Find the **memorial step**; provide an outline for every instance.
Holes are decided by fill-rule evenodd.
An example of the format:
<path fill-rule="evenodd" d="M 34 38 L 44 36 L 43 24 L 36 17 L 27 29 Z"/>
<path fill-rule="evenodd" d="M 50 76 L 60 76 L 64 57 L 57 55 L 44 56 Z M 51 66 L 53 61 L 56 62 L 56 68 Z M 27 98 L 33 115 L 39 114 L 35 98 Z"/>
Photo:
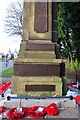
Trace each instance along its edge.
<path fill-rule="evenodd" d="M 35 64 L 37 63 L 26 63 L 28 64 L 24 63 L 22 63 L 18 64 L 20 63 L 16 64 L 15 62 L 14 67 L 14 75 L 17 76 L 64 76 L 65 73 L 64 68 L 65 70 L 64 65 L 65 64 L 59 63 L 61 64 L 57 63 L 49 63 L 43 64 L 39 63 Z"/>
<path fill-rule="evenodd" d="M 65 108 L 68 112 L 68 109 L 73 108 L 77 108 L 76 102 L 74 101 L 76 100 L 69 100 L 65 102 L 63 102 L 65 99 L 66 98 L 62 99 L 58 99 L 60 98 L 54 99 L 55 98 L 51 99 L 41 99 L 43 100 L 39 99 L 33 99 L 29 100 L 31 99 L 25 100 L 26 99 L 19 100 L 21 99 L 17 99 L 13 100 L 15 99 L 7 100 L 4 102 L 4 106 L 7 108 L 19 107 L 20 105 L 20 101 L 21 103 L 21 107 L 29 107 L 27 108 L 34 106 L 38 106 L 36 105 L 40 106 L 45 107 L 51 104 L 52 103 L 56 103 L 59 108 Z M 69 110 L 69 113 L 71 110 L 73 109 Z M 77 109 L 77 113 L 78 113 L 78 109 Z M 61 112 L 62 114 L 62 111 Z"/>
<path fill-rule="evenodd" d="M 26 40 L 26 43 L 31 43 L 44 44 L 54 44 L 56 43 L 52 43 L 51 39 L 33 39 L 31 40 Z"/>
<path fill-rule="evenodd" d="M 52 76 L 14 76 L 12 79 L 14 79 L 14 81 L 12 80 L 12 93 L 17 93 L 18 90 L 18 95 L 22 95 L 23 92 L 25 96 L 26 95 L 32 95 L 36 96 L 37 94 L 37 96 L 42 95 L 40 96 L 44 95 L 48 95 L 46 96 L 50 95 L 48 96 L 52 95 L 50 96 L 57 94 L 55 93 L 59 93 L 59 95 L 62 95 L 62 81 L 60 77 L 55 77 L 57 76 L 53 77 L 55 76 L 50 77 Z"/>
<path fill-rule="evenodd" d="M 46 51 L 51 50 L 55 51 L 55 43 L 52 43 L 51 40 L 27 40 L 29 41 L 26 40 L 22 42 L 20 46 L 21 51 L 20 52 L 28 49 L 35 50 L 42 50 Z"/>
<path fill-rule="evenodd" d="M 21 52 L 19 56 L 21 59 L 22 57 L 25 58 L 31 58 L 31 59 L 35 58 L 38 59 L 36 58 L 40 59 L 38 58 L 45 59 L 55 59 L 56 57 L 55 52 L 53 51 L 36 51 L 28 50 L 24 52 Z"/>
<path fill-rule="evenodd" d="M 42 43 L 35 43 L 31 42 L 33 43 L 29 42 L 27 44 L 26 50 L 32 50 L 37 51 L 35 50 L 42 51 L 55 51 L 55 44 Z"/>
<path fill-rule="evenodd" d="M 42 58 L 17 58 L 19 59 L 14 59 L 14 63 L 18 64 L 23 63 L 27 63 L 25 64 L 30 63 L 35 63 L 36 61 L 36 65 L 38 63 L 46 63 L 44 64 L 49 63 L 62 63 L 62 60 L 60 59 L 52 59 L 46 58 L 48 59 Z M 64 59 L 63 62 L 66 62 Z"/>

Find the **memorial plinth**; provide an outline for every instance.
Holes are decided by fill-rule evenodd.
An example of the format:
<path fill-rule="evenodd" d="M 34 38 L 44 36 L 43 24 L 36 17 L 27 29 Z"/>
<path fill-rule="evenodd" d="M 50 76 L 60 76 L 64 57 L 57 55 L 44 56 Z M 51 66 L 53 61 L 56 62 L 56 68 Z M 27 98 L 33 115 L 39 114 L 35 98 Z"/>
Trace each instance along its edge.
<path fill-rule="evenodd" d="M 59 48 L 57 42 L 57 14 L 56 3 L 46 2 L 24 2 L 24 9 L 23 28 L 23 35 L 22 42 L 20 48 L 19 58 L 18 59 L 14 61 L 14 75 L 12 81 L 12 93 L 16 93 L 19 95 L 54 95 L 55 93 L 59 93 L 61 96 L 63 91 L 62 90 L 63 84 L 62 80 L 65 74 L 65 67 L 60 58 Z"/>

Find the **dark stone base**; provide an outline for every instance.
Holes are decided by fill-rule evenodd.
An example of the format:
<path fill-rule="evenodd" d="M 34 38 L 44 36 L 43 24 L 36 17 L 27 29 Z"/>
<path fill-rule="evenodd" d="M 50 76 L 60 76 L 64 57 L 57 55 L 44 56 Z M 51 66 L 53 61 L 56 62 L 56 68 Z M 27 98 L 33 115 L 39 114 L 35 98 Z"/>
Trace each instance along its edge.
<path fill-rule="evenodd" d="M 64 68 L 65 70 L 64 65 L 65 64 L 60 63 L 48 64 L 50 63 L 46 64 L 42 64 L 38 63 L 39 64 L 31 63 L 20 63 L 22 64 L 18 63 L 20 64 L 14 64 L 14 75 L 17 76 L 64 76 L 65 73 Z"/>

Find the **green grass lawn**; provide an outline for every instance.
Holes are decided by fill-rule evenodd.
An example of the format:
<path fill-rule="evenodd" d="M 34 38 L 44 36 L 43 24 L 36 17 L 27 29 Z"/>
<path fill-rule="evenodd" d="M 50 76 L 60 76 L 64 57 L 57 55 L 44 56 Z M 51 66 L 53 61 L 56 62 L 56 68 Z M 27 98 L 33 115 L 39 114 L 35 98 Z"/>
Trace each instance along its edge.
<path fill-rule="evenodd" d="M 0 73 L 0 77 L 12 77 L 13 75 L 13 67 L 9 68 L 5 70 Z"/>

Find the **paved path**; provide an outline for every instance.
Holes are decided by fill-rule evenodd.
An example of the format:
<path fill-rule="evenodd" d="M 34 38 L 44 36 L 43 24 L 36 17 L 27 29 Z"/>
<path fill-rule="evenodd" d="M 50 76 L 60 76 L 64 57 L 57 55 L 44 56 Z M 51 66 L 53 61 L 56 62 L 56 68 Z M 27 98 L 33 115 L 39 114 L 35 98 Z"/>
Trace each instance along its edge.
<path fill-rule="evenodd" d="M 0 78 L 0 83 L 5 82 L 11 81 L 12 78 Z"/>
<path fill-rule="evenodd" d="M 0 62 L 0 72 L 2 72 L 2 71 L 7 69 L 11 67 L 13 67 L 13 63 L 12 60 L 9 60 L 7 68 L 6 66 L 6 62 Z"/>
<path fill-rule="evenodd" d="M 0 74 L 1 74 L 2 71 L 7 69 L 11 67 L 13 67 L 13 63 L 12 60 L 10 60 L 7 67 L 6 66 L 6 62 L 0 62 Z M 0 77 L 0 83 L 10 81 L 12 79 L 10 78 L 5 78 L 7 77 L 3 78 Z M 0 76 L 1 76 L 2 75 L 0 75 Z"/>

